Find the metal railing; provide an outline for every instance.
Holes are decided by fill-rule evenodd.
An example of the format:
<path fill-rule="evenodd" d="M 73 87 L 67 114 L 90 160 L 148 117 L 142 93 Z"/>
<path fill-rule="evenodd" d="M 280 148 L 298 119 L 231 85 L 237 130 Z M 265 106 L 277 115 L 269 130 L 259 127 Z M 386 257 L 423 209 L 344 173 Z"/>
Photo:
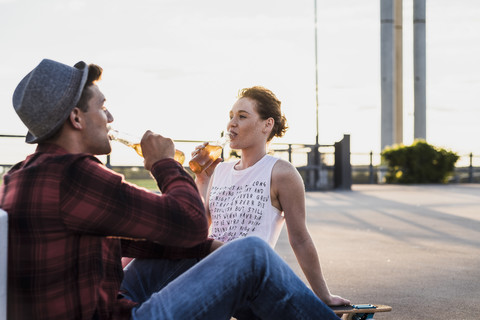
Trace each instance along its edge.
<path fill-rule="evenodd" d="M 351 160 L 356 164 L 352 166 L 352 175 L 353 183 L 360 184 L 368 183 L 373 184 L 379 183 L 379 181 L 387 168 L 381 165 L 381 156 L 378 152 L 374 154 L 372 150 L 370 153 L 351 153 Z M 456 164 L 453 174 L 449 181 L 453 183 L 480 183 L 480 155 L 475 155 L 472 153 L 459 155 L 459 159 Z"/>
<path fill-rule="evenodd" d="M 270 147 L 271 153 L 291 163 L 297 168 L 303 179 L 307 190 L 314 190 L 331 189 L 339 186 L 335 184 L 335 162 L 336 144 L 328 145 L 318 145 L 294 143 L 272 143 Z M 349 153 L 349 159 L 351 166 L 351 183 L 356 184 L 374 184 L 379 183 L 381 177 L 384 173 L 385 168 L 381 165 L 381 155 L 372 151 L 368 153 Z M 457 163 L 453 176 L 449 181 L 453 183 L 480 183 L 480 155 L 475 155 L 472 153 L 461 155 Z M 13 163 L 0 164 L 0 178 L 11 167 Z M 25 135 L 0 135 L 0 138 L 25 138 Z M 199 144 L 204 141 L 196 140 L 175 140 L 175 142 L 190 143 L 195 143 Z M 318 160 L 316 163 L 315 154 L 318 149 Z M 126 166 L 122 166 L 122 170 L 124 170 Z M 113 165 L 114 169 L 118 166 Z"/>

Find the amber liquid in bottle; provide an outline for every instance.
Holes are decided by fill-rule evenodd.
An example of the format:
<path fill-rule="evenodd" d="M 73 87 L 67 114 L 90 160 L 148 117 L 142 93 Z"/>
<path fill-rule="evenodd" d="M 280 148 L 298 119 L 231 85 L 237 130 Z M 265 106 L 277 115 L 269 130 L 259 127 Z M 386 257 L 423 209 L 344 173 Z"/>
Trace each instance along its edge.
<path fill-rule="evenodd" d="M 222 152 L 223 147 L 230 141 L 230 137 L 227 133 L 227 135 L 223 137 L 216 142 L 211 144 L 208 144 L 202 149 L 193 157 L 189 163 L 189 167 L 194 173 L 198 174 L 202 172 L 212 164 L 215 160 L 219 158 Z"/>
<path fill-rule="evenodd" d="M 125 133 L 123 133 L 113 129 L 110 129 L 108 135 L 111 140 L 117 141 L 127 146 L 132 148 L 136 151 L 139 156 L 143 157 L 142 149 L 140 143 L 138 142 L 131 142 L 134 141 L 139 141 L 140 139 Z M 185 156 L 183 152 L 179 150 L 175 150 L 175 152 L 174 159 L 178 162 L 183 165 L 183 164 L 185 160 Z"/>

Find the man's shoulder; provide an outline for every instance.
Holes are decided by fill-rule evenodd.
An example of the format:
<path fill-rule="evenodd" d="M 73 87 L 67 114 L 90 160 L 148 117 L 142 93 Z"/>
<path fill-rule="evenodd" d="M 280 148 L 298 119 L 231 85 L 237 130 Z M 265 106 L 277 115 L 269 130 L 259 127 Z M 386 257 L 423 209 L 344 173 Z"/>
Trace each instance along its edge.
<path fill-rule="evenodd" d="M 74 176 L 78 178 L 80 176 L 86 177 L 87 176 L 94 176 L 106 178 L 110 176 L 118 176 L 119 174 L 108 168 L 96 157 L 94 155 L 86 153 L 63 153 L 65 154 L 48 155 L 42 162 L 37 164 L 47 170 L 57 170 L 59 174 L 66 178 Z"/>
<path fill-rule="evenodd" d="M 71 167 L 84 167 L 90 170 L 99 170 L 112 173 L 116 173 L 110 169 L 95 156 L 91 154 L 83 153 L 78 154 L 65 154 L 63 159 L 65 164 Z"/>
<path fill-rule="evenodd" d="M 88 185 L 92 187 L 99 187 L 102 183 L 111 184 L 117 184 L 124 180 L 124 176 L 108 168 L 97 158 L 90 154 L 73 154 L 71 155 L 65 156 L 65 163 L 62 168 L 63 172 L 62 176 L 62 180 L 68 184 L 83 185 Z"/>

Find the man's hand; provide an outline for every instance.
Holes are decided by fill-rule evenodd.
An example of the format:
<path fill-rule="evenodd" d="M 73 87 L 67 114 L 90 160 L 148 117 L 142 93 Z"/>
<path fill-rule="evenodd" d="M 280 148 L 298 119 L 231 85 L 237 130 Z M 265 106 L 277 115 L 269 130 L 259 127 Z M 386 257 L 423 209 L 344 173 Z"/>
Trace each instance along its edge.
<path fill-rule="evenodd" d="M 160 135 L 147 130 L 143 136 L 141 142 L 142 151 L 144 159 L 144 166 L 146 170 L 150 171 L 153 164 L 158 161 L 167 158 L 173 158 L 175 153 L 175 147 L 172 139 L 164 137 Z"/>

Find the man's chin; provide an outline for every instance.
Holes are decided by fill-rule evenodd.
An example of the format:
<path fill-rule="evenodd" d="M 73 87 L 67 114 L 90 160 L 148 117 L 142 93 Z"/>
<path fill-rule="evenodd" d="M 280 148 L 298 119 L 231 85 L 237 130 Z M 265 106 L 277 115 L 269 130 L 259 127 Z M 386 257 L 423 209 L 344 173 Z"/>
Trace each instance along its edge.
<path fill-rule="evenodd" d="M 110 155 L 112 151 L 112 149 L 110 145 L 108 145 L 103 148 L 96 150 L 97 151 L 92 154 L 99 156 L 106 155 Z"/>
<path fill-rule="evenodd" d="M 101 154 L 104 155 L 110 155 L 112 152 L 112 148 L 111 147 L 107 149 L 107 151 L 106 149 L 104 153 Z"/>

